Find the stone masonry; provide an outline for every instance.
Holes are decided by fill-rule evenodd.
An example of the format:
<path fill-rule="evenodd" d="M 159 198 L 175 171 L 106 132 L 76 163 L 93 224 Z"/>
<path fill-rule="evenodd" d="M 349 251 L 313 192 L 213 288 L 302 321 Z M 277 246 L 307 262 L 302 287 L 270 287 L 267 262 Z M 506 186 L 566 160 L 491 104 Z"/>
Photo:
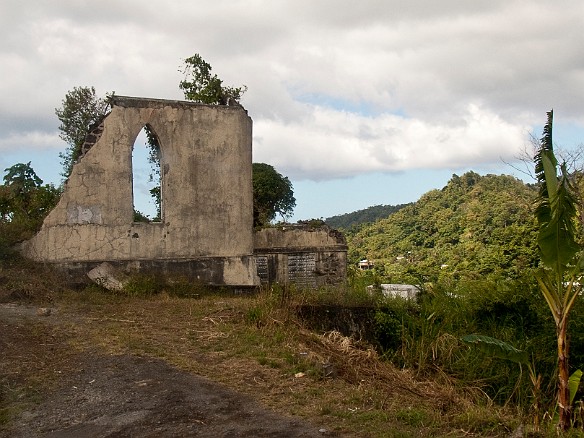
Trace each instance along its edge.
<path fill-rule="evenodd" d="M 113 96 L 111 111 L 96 130 L 91 147 L 85 148 L 83 156 L 74 166 L 59 203 L 46 218 L 39 233 L 20 247 L 23 254 L 35 260 L 51 263 L 73 275 L 81 275 L 105 261 L 126 271 L 151 272 L 178 275 L 210 285 L 259 286 L 254 255 L 252 179 L 252 120 L 241 106 L 212 106 L 188 102 Z M 132 150 L 136 137 L 146 124 L 157 137 L 161 148 L 161 184 L 162 212 L 161 223 L 133 223 Z"/>
<path fill-rule="evenodd" d="M 345 281 L 347 272 L 347 246 L 345 238 L 341 233 L 326 226 L 313 227 L 307 224 L 287 225 L 262 229 L 255 233 L 255 251 L 258 274 L 263 284 L 278 283 L 284 285 L 294 284 L 300 288 L 311 288 L 323 286 L 340 284 Z"/>

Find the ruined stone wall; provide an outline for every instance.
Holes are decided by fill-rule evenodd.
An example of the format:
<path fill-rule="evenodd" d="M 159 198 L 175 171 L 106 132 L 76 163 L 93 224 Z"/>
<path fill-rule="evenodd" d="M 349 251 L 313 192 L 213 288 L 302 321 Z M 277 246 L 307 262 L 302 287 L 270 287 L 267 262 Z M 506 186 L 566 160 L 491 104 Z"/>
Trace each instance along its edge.
<path fill-rule="evenodd" d="M 81 269 L 106 261 L 125 267 L 159 269 L 168 272 L 179 266 L 191 277 L 211 284 L 258 285 L 253 254 L 253 236 L 251 159 L 252 121 L 241 106 L 213 106 L 184 102 L 115 96 L 112 102 L 112 111 L 104 120 L 101 135 L 74 166 L 59 204 L 47 217 L 39 233 L 21 246 L 22 252 L 33 259 Z M 157 136 L 161 149 L 161 179 L 162 217 L 160 223 L 133 223 L 132 171 L 132 150 L 136 137 L 146 124 Z"/>
<path fill-rule="evenodd" d="M 285 285 L 294 283 L 299 287 L 317 287 L 327 285 L 341 284 L 346 280 L 347 268 L 347 246 L 344 236 L 340 233 L 325 226 L 319 227 L 313 227 L 306 225 L 288 225 L 276 227 L 266 228 L 255 232 L 255 252 L 258 274 L 263 284 L 279 283 Z"/>

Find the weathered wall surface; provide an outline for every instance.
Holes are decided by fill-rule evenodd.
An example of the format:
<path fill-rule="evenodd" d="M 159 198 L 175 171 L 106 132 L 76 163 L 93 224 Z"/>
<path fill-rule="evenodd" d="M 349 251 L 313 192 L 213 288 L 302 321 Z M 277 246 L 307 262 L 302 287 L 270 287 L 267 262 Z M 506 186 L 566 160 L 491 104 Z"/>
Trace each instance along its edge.
<path fill-rule="evenodd" d="M 296 284 L 301 287 L 315 287 L 334 284 L 339 284 L 345 281 L 347 272 L 347 247 L 345 239 L 340 233 L 325 226 L 314 228 L 309 226 L 287 225 L 278 227 L 266 228 L 255 233 L 255 253 L 258 272 L 262 283 Z"/>
<path fill-rule="evenodd" d="M 258 285 L 253 254 L 252 179 L 252 121 L 241 106 L 212 106 L 183 102 L 115 96 L 112 111 L 105 119 L 101 136 L 74 167 L 58 206 L 47 216 L 40 232 L 22 246 L 22 252 L 30 258 L 70 266 L 91 266 L 103 261 L 113 261 L 119 266 L 148 266 L 168 271 L 173 269 L 173 264 L 187 266 L 186 272 L 202 281 L 214 284 L 241 285 Z M 146 124 L 158 137 L 161 148 L 161 173 L 162 217 L 160 223 L 133 223 L 132 169 L 132 150 L 136 137 Z"/>

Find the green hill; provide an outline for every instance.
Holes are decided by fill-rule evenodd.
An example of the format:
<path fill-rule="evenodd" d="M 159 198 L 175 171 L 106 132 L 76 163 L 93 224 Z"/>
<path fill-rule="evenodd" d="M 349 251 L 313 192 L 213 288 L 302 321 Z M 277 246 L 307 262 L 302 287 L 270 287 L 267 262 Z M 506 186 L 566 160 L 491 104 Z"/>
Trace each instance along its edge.
<path fill-rule="evenodd" d="M 335 216 L 325 219 L 325 223 L 331 227 L 342 230 L 348 230 L 354 227 L 362 225 L 362 224 L 374 222 L 380 219 L 384 219 L 410 204 L 401 204 L 397 205 L 377 205 L 353 212 Z"/>
<path fill-rule="evenodd" d="M 378 271 L 386 281 L 403 282 L 435 281 L 446 276 L 454 279 L 467 278 L 516 278 L 523 268 L 533 266 L 536 262 L 536 224 L 531 209 L 537 189 L 509 175 L 490 175 L 482 176 L 474 172 L 468 172 L 461 176 L 454 175 L 444 188 L 426 193 L 416 202 L 406 206 L 387 218 L 365 226 L 354 232 L 347 232 L 350 262 L 354 263 L 363 258 L 375 261 Z"/>

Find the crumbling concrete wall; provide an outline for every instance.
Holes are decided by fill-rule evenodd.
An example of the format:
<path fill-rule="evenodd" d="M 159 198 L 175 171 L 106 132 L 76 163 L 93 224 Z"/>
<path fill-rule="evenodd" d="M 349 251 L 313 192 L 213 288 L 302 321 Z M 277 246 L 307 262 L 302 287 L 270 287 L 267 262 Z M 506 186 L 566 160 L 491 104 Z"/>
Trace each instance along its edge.
<path fill-rule="evenodd" d="M 241 106 L 213 106 L 184 102 L 116 96 L 112 101 L 112 112 L 105 118 L 99 138 L 74 167 L 58 206 L 47 216 L 39 233 L 21 246 L 23 254 L 33 259 L 53 263 L 69 270 L 86 272 L 104 260 L 125 269 L 159 271 L 165 273 L 182 274 L 208 284 L 251 286 L 259 284 L 253 255 L 252 160 L 252 121 Z M 161 148 L 161 177 L 162 217 L 160 223 L 133 223 L 132 147 L 139 133 L 146 125 L 156 134 Z"/>
<path fill-rule="evenodd" d="M 347 268 L 347 246 L 345 238 L 341 233 L 326 226 L 314 227 L 307 225 L 289 225 L 266 228 L 255 232 L 255 251 L 258 274 L 263 284 L 279 283 L 283 285 L 295 284 L 300 287 L 317 287 L 327 285 L 341 284 L 346 280 Z"/>

